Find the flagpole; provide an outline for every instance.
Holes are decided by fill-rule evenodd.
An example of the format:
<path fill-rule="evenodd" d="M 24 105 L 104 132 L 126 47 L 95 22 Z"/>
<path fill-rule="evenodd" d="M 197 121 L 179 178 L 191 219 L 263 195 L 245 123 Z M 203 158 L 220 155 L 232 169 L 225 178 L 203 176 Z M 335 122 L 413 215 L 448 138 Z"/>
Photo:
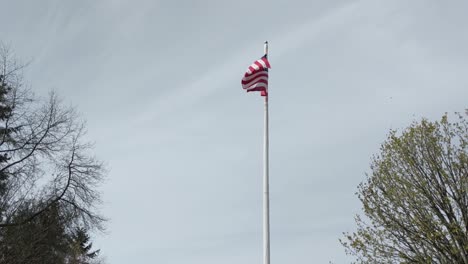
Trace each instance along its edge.
<path fill-rule="evenodd" d="M 265 102 L 264 100 L 264 155 L 263 186 L 263 254 L 264 264 L 270 264 L 270 244 L 269 211 L 269 126 L 268 103 L 268 91 L 265 97 L 264 95 Z M 269 42 L 265 41 L 264 46 L 264 53 L 267 57 L 268 53 L 268 43 Z"/>

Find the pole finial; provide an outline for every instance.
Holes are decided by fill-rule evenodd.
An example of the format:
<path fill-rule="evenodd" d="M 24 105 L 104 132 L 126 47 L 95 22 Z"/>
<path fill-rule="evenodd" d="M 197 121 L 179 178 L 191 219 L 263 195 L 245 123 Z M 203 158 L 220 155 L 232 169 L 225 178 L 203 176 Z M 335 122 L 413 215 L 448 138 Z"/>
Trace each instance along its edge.
<path fill-rule="evenodd" d="M 264 55 L 267 56 L 268 54 L 268 41 L 265 41 L 264 44 Z"/>

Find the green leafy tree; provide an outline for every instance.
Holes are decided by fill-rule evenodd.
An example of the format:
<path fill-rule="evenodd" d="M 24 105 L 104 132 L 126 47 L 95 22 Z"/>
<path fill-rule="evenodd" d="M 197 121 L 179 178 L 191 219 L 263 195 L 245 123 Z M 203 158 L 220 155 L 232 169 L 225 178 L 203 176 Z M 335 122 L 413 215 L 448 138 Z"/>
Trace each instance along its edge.
<path fill-rule="evenodd" d="M 365 217 L 356 216 L 357 231 L 345 234 L 341 242 L 348 253 L 356 257 L 357 263 L 468 263 L 468 109 L 465 114 L 458 114 L 456 122 L 450 122 L 446 114 L 441 120 L 432 122 L 425 119 L 414 123 L 400 133 L 392 130 L 387 140 L 382 144 L 380 154 L 374 157 L 371 166 L 371 172 L 365 181 L 359 185 L 357 195 L 362 203 Z"/>

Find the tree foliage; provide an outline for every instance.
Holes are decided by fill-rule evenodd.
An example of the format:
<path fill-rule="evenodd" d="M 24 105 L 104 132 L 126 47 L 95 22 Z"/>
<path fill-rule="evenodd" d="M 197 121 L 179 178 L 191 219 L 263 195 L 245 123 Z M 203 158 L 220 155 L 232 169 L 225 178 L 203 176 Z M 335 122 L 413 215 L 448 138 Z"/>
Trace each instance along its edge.
<path fill-rule="evenodd" d="M 73 107 L 66 106 L 53 92 L 45 100 L 34 95 L 31 90 L 26 88 L 22 80 L 22 70 L 24 65 L 19 64 L 9 48 L 0 43 L 0 249 L 0 263 L 66 263 L 76 230 L 92 230 L 102 230 L 104 219 L 98 212 L 97 207 L 101 201 L 97 187 L 102 182 L 104 171 L 103 164 L 92 155 L 92 145 L 85 141 L 85 126 Z"/>
<path fill-rule="evenodd" d="M 69 240 L 71 248 L 71 252 L 68 263 L 71 264 L 90 264 L 90 261 L 96 258 L 99 254 L 99 250 L 92 250 L 92 244 L 90 241 L 90 237 L 87 232 L 84 228 L 77 228 L 71 235 Z"/>
<path fill-rule="evenodd" d="M 365 217 L 356 216 L 357 231 L 351 234 L 347 233 L 341 241 L 348 254 L 354 255 L 359 263 L 468 263 L 468 117 L 468 109 L 465 114 L 457 114 L 456 122 L 450 122 L 448 116 L 444 115 L 440 121 L 431 122 L 425 119 L 414 123 L 402 132 L 391 131 L 389 137 L 381 146 L 380 154 L 374 157 L 371 166 L 371 172 L 366 181 L 359 185 L 357 195 L 362 203 Z"/>
<path fill-rule="evenodd" d="M 0 263 L 24 264 L 29 263 L 44 263 L 65 264 L 65 261 L 69 246 L 65 229 L 66 225 L 60 215 L 60 210 L 57 204 L 54 204 L 37 217 L 30 221 L 24 224 L 2 228 L 2 238 L 0 244 L 2 257 Z M 28 215 L 32 209 L 23 207 L 18 214 L 18 216 L 23 214 Z"/>

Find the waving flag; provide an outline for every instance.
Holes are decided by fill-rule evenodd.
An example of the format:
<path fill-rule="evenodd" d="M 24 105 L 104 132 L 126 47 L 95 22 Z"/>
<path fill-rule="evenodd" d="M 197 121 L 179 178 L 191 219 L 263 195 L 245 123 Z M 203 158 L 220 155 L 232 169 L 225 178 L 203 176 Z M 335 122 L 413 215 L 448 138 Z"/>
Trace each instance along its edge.
<path fill-rule="evenodd" d="M 268 92 L 268 69 L 271 68 L 268 60 L 266 55 L 260 59 L 251 64 L 248 68 L 242 79 L 242 88 L 248 92 L 255 91 L 260 91 L 262 96 L 267 96 Z"/>

